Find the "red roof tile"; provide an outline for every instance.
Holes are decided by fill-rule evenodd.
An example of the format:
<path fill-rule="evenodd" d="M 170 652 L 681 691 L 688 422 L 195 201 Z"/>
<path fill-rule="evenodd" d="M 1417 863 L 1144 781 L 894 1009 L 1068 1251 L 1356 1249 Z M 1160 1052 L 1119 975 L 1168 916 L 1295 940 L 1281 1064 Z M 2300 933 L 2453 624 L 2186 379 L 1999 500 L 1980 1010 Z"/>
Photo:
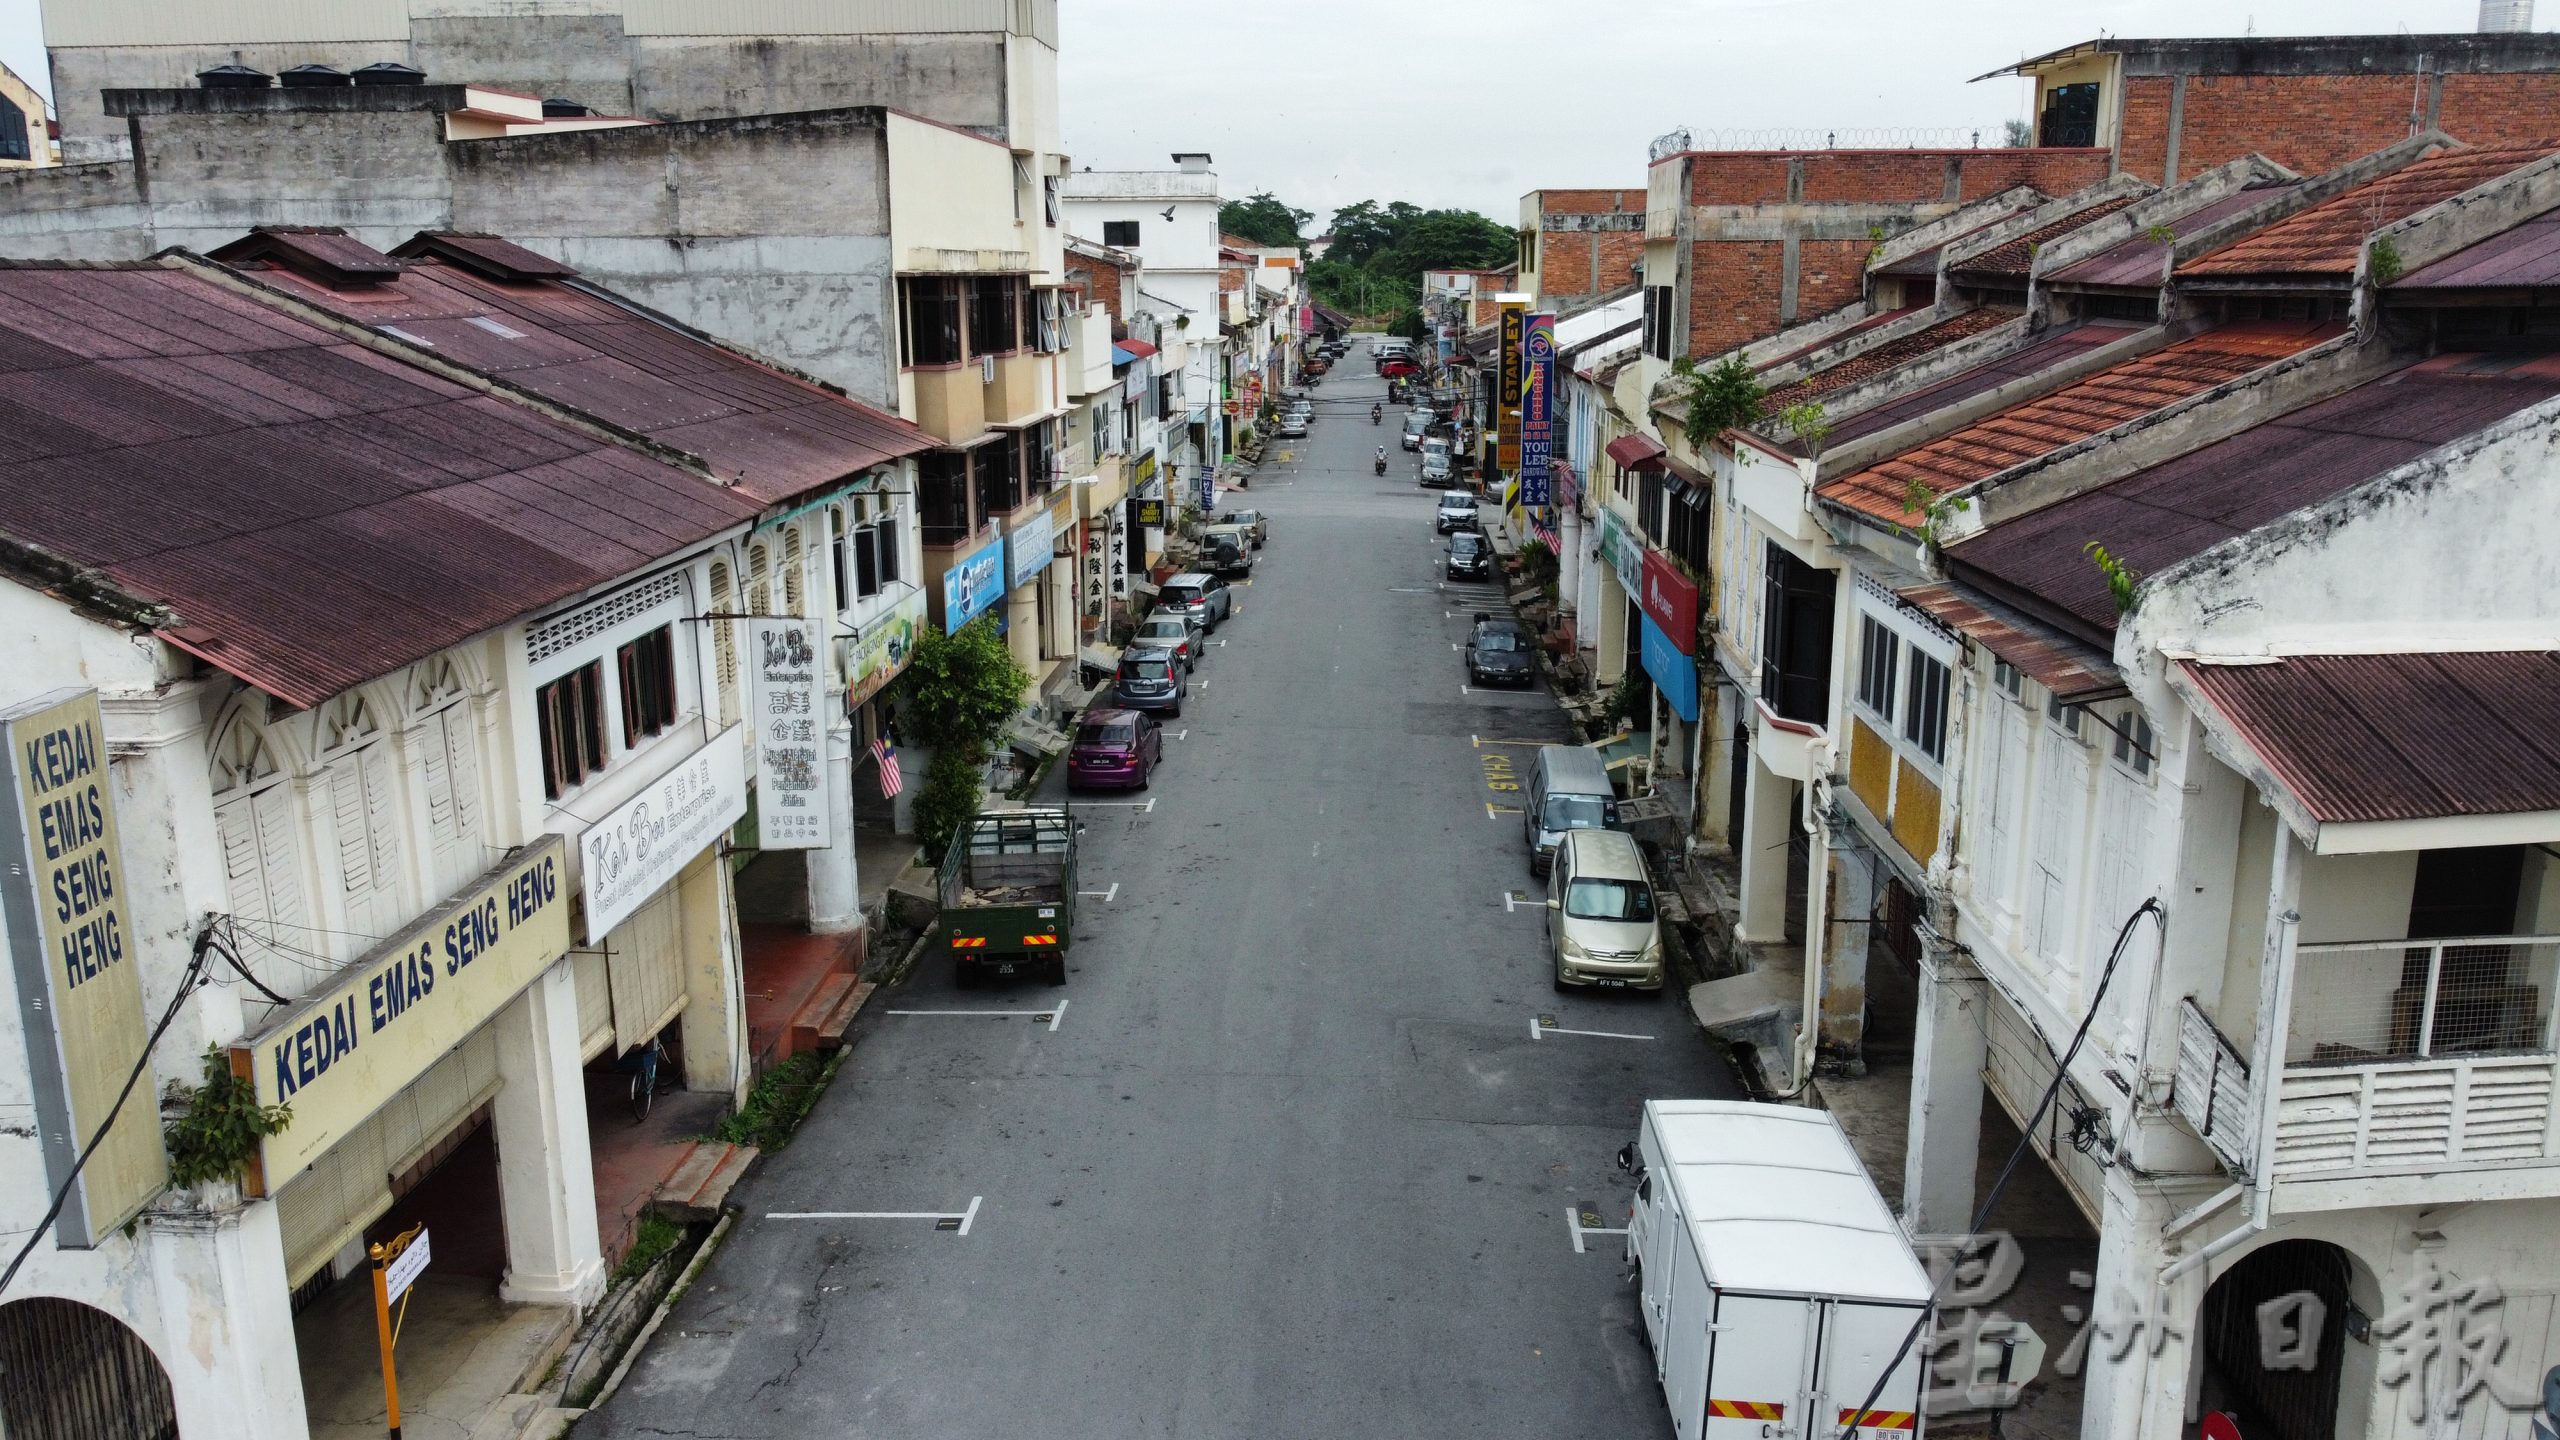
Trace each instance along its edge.
<path fill-rule="evenodd" d="M 2338 332 L 2331 326 L 2250 324 L 2225 326 L 2112 367 L 2055 392 L 1979 421 L 1895 458 L 1818 486 L 1825 499 L 1893 521 L 1913 517 L 1908 497 L 1915 486 L 1934 498 L 2226 383 L 2307 348 Z"/>
<path fill-rule="evenodd" d="M 2315 819 L 2325 824 L 2413 820 L 2560 810 L 2560 652 L 2505 652 L 2300 656 L 2269 664 L 2216 666 L 2182 661 L 2179 669 L 2205 704 L 2250 746 Z"/>
<path fill-rule="evenodd" d="M 102 574 L 116 589 L 174 612 L 164 638 L 294 705 L 308 706 L 752 520 L 754 504 L 701 478 L 359 346 L 186 269 L 140 264 L 110 268 L 0 267 L 0 532 L 22 546 Z"/>
<path fill-rule="evenodd" d="M 2036 254 L 2043 246 L 2130 206 L 2139 196 L 2128 195 L 2105 201 L 2023 235 L 2017 236 L 1989 250 L 1949 264 L 1950 274 L 1964 276 L 2013 275 L 2022 279 L 2028 275 Z"/>
<path fill-rule="evenodd" d="M 2291 276 L 2344 278 L 2351 275 L 2370 233 L 2552 153 L 2554 144 L 2523 147 L 2464 149 L 2431 156 L 2378 178 L 2178 268 L 2180 277 L 2217 278 Z"/>
<path fill-rule="evenodd" d="M 457 263 L 443 257 L 452 246 L 469 243 L 477 256 L 512 243 L 481 237 L 423 237 L 419 255 L 386 281 L 347 287 L 293 265 L 291 254 L 244 262 L 241 253 L 269 254 L 245 242 L 214 253 L 281 290 L 360 324 L 424 345 L 445 359 L 586 415 L 685 452 L 762 504 L 773 505 L 939 444 L 929 434 L 895 416 L 765 365 L 556 278 L 494 279 L 484 258 Z"/>
<path fill-rule="evenodd" d="M 1882 431 L 1997 388 L 2013 380 L 2063 365 L 2081 354 L 2138 334 L 2147 327 L 2128 322 L 2098 319 L 2067 329 L 2050 329 L 2020 345 L 1926 385 L 1858 409 L 1837 420 L 1827 442 L 1835 446 Z"/>
<path fill-rule="evenodd" d="M 1770 390 L 1764 398 L 1764 410 L 1772 415 L 1788 406 L 1828 395 L 2019 317 L 2017 312 L 1986 307 L 1964 312 L 1937 323 L 1881 343 L 1798 380 Z"/>

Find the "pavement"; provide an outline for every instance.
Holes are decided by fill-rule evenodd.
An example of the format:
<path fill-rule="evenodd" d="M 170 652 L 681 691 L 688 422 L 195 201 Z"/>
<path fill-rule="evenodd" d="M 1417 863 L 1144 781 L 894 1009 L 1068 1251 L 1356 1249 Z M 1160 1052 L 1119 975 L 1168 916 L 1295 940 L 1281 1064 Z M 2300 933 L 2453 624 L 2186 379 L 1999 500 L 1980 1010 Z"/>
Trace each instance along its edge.
<path fill-rule="evenodd" d="M 1555 995 L 1541 956 L 1543 886 L 1527 870 L 1514 804 L 1528 746 L 1566 731 L 1551 696 L 1469 688 L 1456 649 L 1483 594 L 1444 588 L 1429 491 L 1366 411 L 1384 392 L 1360 349 L 1318 389 L 1315 434 L 1274 448 L 1235 503 L 1269 511 L 1274 533 L 1143 795 L 1076 798 L 1087 824 L 1070 982 L 959 990 L 937 954 L 865 1008 L 846 1067 L 793 1142 L 739 1188 L 740 1222 L 613 1398 L 575 1431 L 579 1438 L 978 1437 L 1029 1430 L 1056 1437 L 1671 1436 L 1613 1234 L 1577 1243 L 1568 1216 L 1583 1204 L 1619 1221 L 1630 1192 L 1611 1162 L 1649 1097 L 1736 1097 L 1735 1079 L 1674 1002 L 1639 994 Z M 1394 458 L 1383 481 L 1369 467 L 1381 438 Z"/>

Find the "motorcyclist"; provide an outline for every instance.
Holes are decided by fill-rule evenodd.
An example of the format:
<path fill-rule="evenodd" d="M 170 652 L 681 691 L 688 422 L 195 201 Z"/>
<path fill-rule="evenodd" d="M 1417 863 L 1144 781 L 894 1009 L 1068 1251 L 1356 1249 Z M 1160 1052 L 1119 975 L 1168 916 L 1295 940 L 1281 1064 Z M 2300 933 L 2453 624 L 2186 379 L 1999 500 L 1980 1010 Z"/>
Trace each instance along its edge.
<path fill-rule="evenodd" d="M 1387 463 L 1387 450 L 1381 445 L 1376 448 L 1375 455 L 1375 465 L 1377 473 L 1383 474 Z"/>
<path fill-rule="evenodd" d="M 1373 403 L 1372 412 L 1373 425 L 1381 423 L 1383 414 L 1383 403 Z"/>

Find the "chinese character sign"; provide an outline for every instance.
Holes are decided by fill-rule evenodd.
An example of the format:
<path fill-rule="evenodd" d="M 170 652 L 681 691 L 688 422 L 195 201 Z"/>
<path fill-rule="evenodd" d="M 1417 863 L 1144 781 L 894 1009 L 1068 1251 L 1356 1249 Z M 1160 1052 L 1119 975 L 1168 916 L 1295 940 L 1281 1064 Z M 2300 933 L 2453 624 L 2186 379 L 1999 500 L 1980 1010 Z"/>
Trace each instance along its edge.
<path fill-rule="evenodd" d="M 1213 510 L 1216 503 L 1216 479 L 1214 466 L 1203 465 L 1199 478 L 1200 492 L 1200 506 L 1204 514 Z"/>
<path fill-rule="evenodd" d="M 1551 503 L 1551 463 L 1553 456 L 1553 396 L 1555 349 L 1555 317 L 1549 313 L 1527 316 L 1523 335 L 1520 392 L 1520 459 L 1521 497 L 1524 507 L 1543 508 Z"/>
<path fill-rule="evenodd" d="M 818 713 L 818 667 L 813 622 L 774 616 L 755 620 L 748 625 L 748 656 L 751 662 L 751 721 L 756 742 L 759 843 L 763 849 L 820 849 L 831 845 L 830 824 L 825 789 L 824 732 Z"/>

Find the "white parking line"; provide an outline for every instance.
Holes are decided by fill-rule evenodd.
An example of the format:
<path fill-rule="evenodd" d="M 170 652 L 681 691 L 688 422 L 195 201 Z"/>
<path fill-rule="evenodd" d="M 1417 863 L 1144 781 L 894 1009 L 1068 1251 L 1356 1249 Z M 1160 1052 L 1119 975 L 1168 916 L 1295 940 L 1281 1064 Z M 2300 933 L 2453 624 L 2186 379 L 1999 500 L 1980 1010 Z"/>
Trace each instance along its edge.
<path fill-rule="evenodd" d="M 1624 1235 L 1628 1233 L 1627 1227 L 1612 1228 L 1587 1226 L 1581 1222 L 1579 1211 L 1575 1209 L 1568 1209 L 1567 1214 L 1568 1227 L 1575 1253 L 1580 1254 L 1588 1253 L 1583 1242 L 1585 1235 Z"/>
<path fill-rule="evenodd" d="M 1655 1036 L 1613 1032 L 1604 1032 L 1558 1027 L 1546 1018 L 1533 1016 L 1529 1023 L 1531 1038 L 1536 1041 L 1546 1033 L 1576 1035 L 1595 1038 L 1611 1038 L 1634 1041 L 1653 1041 Z"/>
<path fill-rule="evenodd" d="M 1537 911 L 1545 909 L 1545 902 L 1516 892 L 1504 891 L 1503 902 L 1507 913 L 1522 909 Z"/>
<path fill-rule="evenodd" d="M 1111 808 L 1131 808 L 1142 813 L 1151 813 L 1157 802 L 1151 797 L 1143 801 L 1121 801 L 1079 800 L 1072 803 L 1079 808 L 1106 807 Z"/>
<path fill-rule="evenodd" d="M 833 1211 L 767 1212 L 765 1218 L 776 1220 L 864 1220 L 874 1219 L 895 1220 L 919 1219 L 938 1222 L 956 1221 L 955 1233 L 965 1236 L 970 1232 L 983 1197 L 973 1196 L 965 1210 L 960 1212 L 869 1212 Z"/>
<path fill-rule="evenodd" d="M 1499 814 L 1517 814 L 1522 813 L 1520 807 L 1499 806 L 1491 802 L 1486 802 L 1485 806 L 1489 820 L 1498 818 Z"/>
<path fill-rule="evenodd" d="M 1108 903 L 1115 901 L 1120 882 L 1113 882 L 1106 891 L 1078 891 L 1079 898 L 1099 898 Z"/>
<path fill-rule="evenodd" d="M 1029 1017 L 1036 1022 L 1045 1022 L 1050 1032 L 1055 1033 L 1062 1022 L 1064 1012 L 1070 1002 L 1062 999 L 1055 1008 L 1044 1010 L 923 1010 L 895 1009 L 884 1011 L 886 1015 L 920 1017 L 1007 1018 Z"/>

